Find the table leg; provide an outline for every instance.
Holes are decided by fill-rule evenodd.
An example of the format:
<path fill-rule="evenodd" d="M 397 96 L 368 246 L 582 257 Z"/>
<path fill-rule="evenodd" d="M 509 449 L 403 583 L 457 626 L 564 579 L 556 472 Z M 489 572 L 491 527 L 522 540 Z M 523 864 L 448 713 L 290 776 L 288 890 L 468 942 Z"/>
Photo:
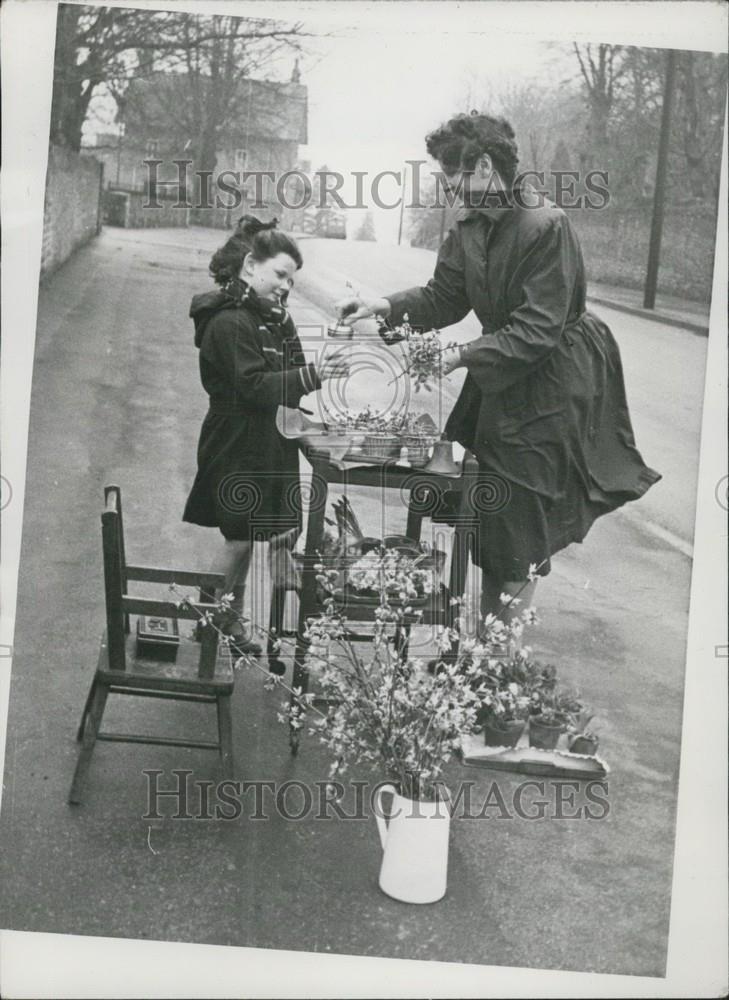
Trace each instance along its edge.
<path fill-rule="evenodd" d="M 278 666 L 280 659 L 280 649 L 276 649 L 276 641 L 280 642 L 282 636 L 285 605 L 287 592 L 285 588 L 277 586 L 272 586 L 269 626 L 269 634 L 267 644 L 267 656 L 270 670 L 275 673 L 279 673 Z"/>
<path fill-rule="evenodd" d="M 294 659 L 293 679 L 292 686 L 306 692 L 308 684 L 308 678 L 304 663 L 307 645 L 304 635 L 307 617 L 313 615 L 316 604 L 316 589 L 317 585 L 315 565 L 319 562 L 324 530 L 326 506 L 328 498 L 328 480 L 318 472 L 316 466 L 312 469 L 312 477 L 317 477 L 317 488 L 312 490 L 312 496 L 316 501 L 310 508 L 307 520 L 307 529 L 302 577 L 297 635 Z"/>
<path fill-rule="evenodd" d="M 409 503 L 408 510 L 406 528 L 405 533 L 407 537 L 419 542 L 421 537 L 423 515 L 413 508 L 411 503 Z"/>
<path fill-rule="evenodd" d="M 472 503 L 472 492 L 478 476 L 478 462 L 471 453 L 467 452 L 464 457 L 460 496 L 454 532 L 449 587 L 451 598 L 463 598 L 465 594 L 470 548 L 476 543 L 478 526 Z M 460 605 L 449 605 L 446 615 L 448 627 L 453 628 L 457 617 L 461 612 Z M 453 645 L 450 655 L 455 659 L 458 653 L 458 640 Z"/>

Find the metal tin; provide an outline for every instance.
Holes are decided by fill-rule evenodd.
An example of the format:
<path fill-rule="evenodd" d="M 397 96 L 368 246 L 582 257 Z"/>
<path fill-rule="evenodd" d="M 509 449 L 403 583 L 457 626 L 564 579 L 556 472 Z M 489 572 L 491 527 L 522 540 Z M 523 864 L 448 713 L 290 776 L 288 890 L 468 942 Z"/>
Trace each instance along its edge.
<path fill-rule="evenodd" d="M 327 336 L 330 338 L 344 340 L 351 340 L 354 336 L 354 332 L 352 327 L 346 324 L 337 322 L 327 328 Z"/>
<path fill-rule="evenodd" d="M 175 661 L 180 643 L 179 631 L 177 621 L 173 619 L 140 615 L 137 620 L 136 655 L 142 658 L 146 656 L 160 660 Z"/>

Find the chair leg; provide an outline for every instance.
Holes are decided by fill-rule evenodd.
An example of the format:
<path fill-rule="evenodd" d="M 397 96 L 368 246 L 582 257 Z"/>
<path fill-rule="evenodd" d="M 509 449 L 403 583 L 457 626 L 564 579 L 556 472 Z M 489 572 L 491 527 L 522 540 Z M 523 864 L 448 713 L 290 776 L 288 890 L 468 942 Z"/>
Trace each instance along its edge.
<path fill-rule="evenodd" d="M 107 686 L 103 684 L 97 684 L 88 709 L 88 716 L 84 729 L 82 740 L 82 744 L 72 782 L 68 800 L 70 804 L 79 804 L 87 774 L 109 691 Z"/>
<path fill-rule="evenodd" d="M 217 710 L 220 751 L 224 779 L 233 780 L 234 774 L 234 760 L 233 755 L 232 730 L 231 699 L 229 695 L 217 697 L 216 704 Z"/>
<path fill-rule="evenodd" d="M 95 674 L 90 687 L 81 717 L 80 723 L 77 732 L 76 738 L 77 742 L 81 742 L 84 732 L 86 722 L 98 683 L 97 676 Z"/>

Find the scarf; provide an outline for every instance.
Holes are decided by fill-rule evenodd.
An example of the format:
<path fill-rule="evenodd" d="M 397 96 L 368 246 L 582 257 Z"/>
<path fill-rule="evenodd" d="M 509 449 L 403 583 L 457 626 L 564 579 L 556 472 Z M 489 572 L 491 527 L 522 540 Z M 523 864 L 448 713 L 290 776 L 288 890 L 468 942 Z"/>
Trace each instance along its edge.
<path fill-rule="evenodd" d="M 223 292 L 232 299 L 233 303 L 239 307 L 245 305 L 255 311 L 267 327 L 272 330 L 284 324 L 290 317 L 284 305 L 278 305 L 258 295 L 252 287 L 241 278 L 234 278 L 225 285 Z"/>

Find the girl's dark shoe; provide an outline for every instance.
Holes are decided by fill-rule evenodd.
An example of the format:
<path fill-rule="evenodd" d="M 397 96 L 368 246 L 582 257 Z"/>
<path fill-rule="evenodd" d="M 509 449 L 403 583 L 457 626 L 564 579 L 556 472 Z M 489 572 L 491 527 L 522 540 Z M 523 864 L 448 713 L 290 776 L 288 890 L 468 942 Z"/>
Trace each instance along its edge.
<path fill-rule="evenodd" d="M 455 658 L 451 656 L 445 655 L 437 659 L 432 659 L 427 662 L 426 668 L 428 673 L 433 676 L 444 672 L 446 664 L 451 664 L 454 662 Z"/>
<path fill-rule="evenodd" d="M 234 655 L 246 656 L 259 656 L 262 651 L 262 646 L 251 638 L 250 634 L 247 630 L 234 633 L 229 635 L 230 648 Z"/>

